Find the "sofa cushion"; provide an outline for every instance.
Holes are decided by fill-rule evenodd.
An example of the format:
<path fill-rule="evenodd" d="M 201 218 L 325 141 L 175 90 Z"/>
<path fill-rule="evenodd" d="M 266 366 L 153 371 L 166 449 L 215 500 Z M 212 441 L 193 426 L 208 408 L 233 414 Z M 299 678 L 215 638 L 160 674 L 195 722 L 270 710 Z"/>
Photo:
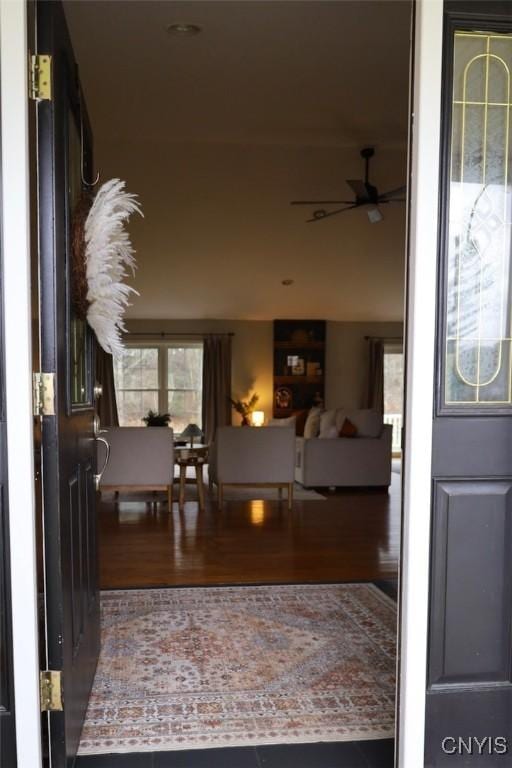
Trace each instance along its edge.
<path fill-rule="evenodd" d="M 320 417 L 320 422 L 319 437 L 323 438 L 328 437 L 328 433 L 330 432 L 332 427 L 336 427 L 335 421 L 336 417 L 336 410 L 329 410 L 322 413 Z"/>
<path fill-rule="evenodd" d="M 308 439 L 317 437 L 319 433 L 320 427 L 320 419 L 322 411 L 321 407 L 313 407 L 310 411 L 307 417 L 304 429 L 304 438 Z"/>

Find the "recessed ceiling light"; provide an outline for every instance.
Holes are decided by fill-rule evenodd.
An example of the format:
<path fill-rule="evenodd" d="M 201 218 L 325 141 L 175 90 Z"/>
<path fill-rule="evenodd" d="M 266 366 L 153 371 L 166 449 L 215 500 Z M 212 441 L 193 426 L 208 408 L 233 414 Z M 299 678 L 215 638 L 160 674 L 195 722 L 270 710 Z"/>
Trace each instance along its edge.
<path fill-rule="evenodd" d="M 284 279 L 281 281 L 283 286 L 291 286 L 294 282 L 294 280 L 292 279 Z"/>
<path fill-rule="evenodd" d="M 185 23 L 176 23 L 168 26 L 167 31 L 169 34 L 185 36 L 193 36 L 199 34 L 201 31 L 201 27 L 197 25 L 193 24 Z"/>

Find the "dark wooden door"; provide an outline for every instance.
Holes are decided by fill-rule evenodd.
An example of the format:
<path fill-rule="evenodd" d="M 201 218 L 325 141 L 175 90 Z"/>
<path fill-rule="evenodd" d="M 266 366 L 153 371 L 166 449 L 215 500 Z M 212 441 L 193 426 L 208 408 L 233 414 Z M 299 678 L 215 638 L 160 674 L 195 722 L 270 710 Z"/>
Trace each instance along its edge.
<path fill-rule="evenodd" d="M 9 563 L 9 531 L 8 508 L 7 468 L 6 419 L 5 407 L 4 354 L 3 308 L 2 304 L 3 288 L 3 271 L 2 254 L 0 250 L 0 767 L 5 768 L 14 768 L 16 764 L 13 668 L 12 655 L 11 610 Z M 1 250 L 1 220 L 0 222 L 0 248 Z"/>
<path fill-rule="evenodd" d="M 82 179 L 89 179 L 91 164 L 91 139 L 74 57 L 61 4 L 57 2 L 38 2 L 37 7 L 37 53 L 52 56 L 52 98 L 39 102 L 37 107 L 40 268 L 40 323 L 41 365 L 44 372 L 55 373 L 55 415 L 42 416 L 42 467 L 46 597 L 47 660 L 49 669 L 62 671 L 63 691 L 63 710 L 49 713 L 51 763 L 53 768 L 72 766 L 77 749 L 99 652 L 99 602 L 97 572 L 95 468 L 93 363 L 94 357 L 94 339 L 86 323 L 75 315 L 72 300 L 70 237 L 73 211 L 82 192 Z"/>
<path fill-rule="evenodd" d="M 426 766 L 487 766 L 512 764 L 512 195 L 512 119 L 512 4 L 508 2 L 468 2 L 445 3 L 442 133 L 442 160 L 437 353 L 437 390 L 433 427 L 433 499 L 430 625 L 426 712 Z"/>

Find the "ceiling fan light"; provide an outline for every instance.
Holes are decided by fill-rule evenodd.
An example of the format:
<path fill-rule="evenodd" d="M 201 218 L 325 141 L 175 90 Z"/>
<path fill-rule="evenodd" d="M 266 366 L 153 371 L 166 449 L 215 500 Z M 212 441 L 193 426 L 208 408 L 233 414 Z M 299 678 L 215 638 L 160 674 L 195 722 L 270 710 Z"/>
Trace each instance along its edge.
<path fill-rule="evenodd" d="M 377 207 L 371 207 L 367 212 L 368 217 L 369 221 L 373 224 L 378 223 L 383 220 L 383 216 Z"/>

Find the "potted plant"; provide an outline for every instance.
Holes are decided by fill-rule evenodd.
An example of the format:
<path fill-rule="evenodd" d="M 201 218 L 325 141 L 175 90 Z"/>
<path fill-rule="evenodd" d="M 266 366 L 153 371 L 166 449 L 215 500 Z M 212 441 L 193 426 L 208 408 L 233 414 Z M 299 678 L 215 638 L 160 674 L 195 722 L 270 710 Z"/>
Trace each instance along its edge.
<path fill-rule="evenodd" d="M 259 400 L 259 396 L 255 393 L 246 401 L 239 399 L 229 399 L 234 410 L 242 416 L 241 426 L 250 426 L 250 417 L 256 406 Z"/>
<path fill-rule="evenodd" d="M 159 426 L 168 427 L 171 419 L 171 417 L 169 413 L 162 414 L 149 410 L 147 415 L 142 418 L 142 421 L 149 427 L 154 427 Z"/>

